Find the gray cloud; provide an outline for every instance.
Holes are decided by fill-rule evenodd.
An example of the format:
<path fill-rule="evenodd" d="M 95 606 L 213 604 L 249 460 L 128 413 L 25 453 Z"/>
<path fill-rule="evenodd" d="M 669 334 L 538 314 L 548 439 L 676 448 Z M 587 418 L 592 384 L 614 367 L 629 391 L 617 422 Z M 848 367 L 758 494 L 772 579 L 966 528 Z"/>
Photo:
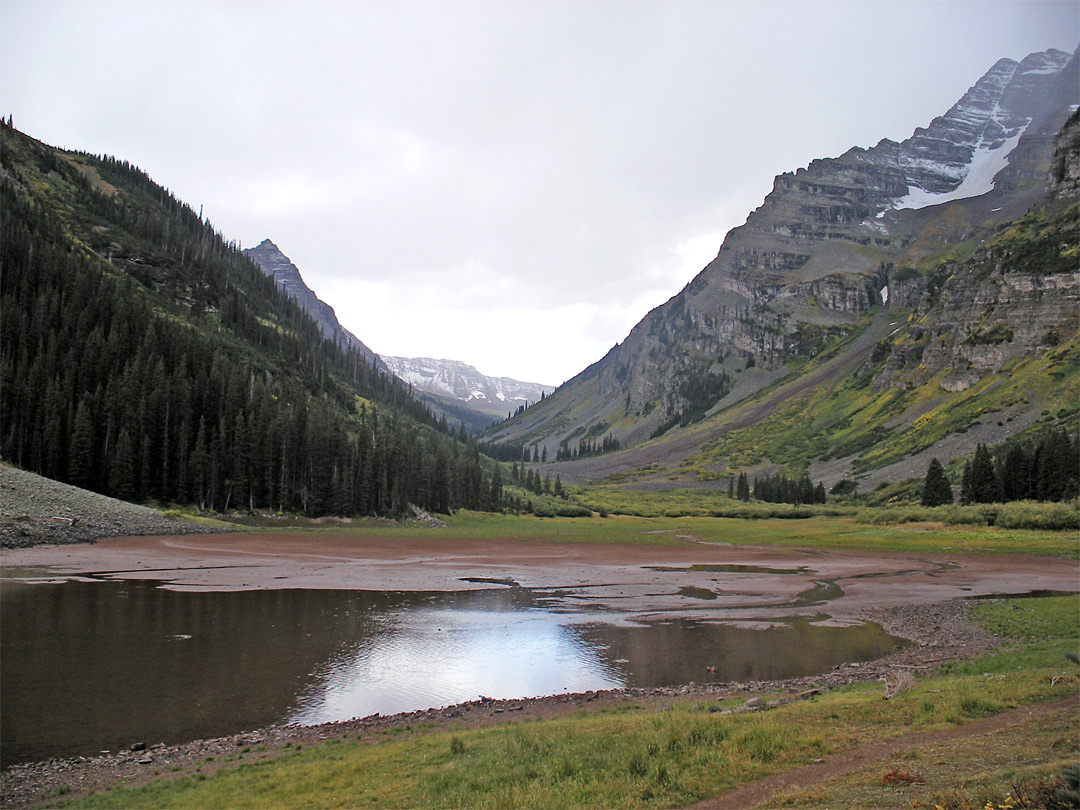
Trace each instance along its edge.
<path fill-rule="evenodd" d="M 901 139 L 945 110 L 997 60 L 1051 47 L 1075 49 L 1080 10 L 1075 2 L 782 2 L 118 3 L 7 2 L 0 6 L 0 112 L 12 113 L 19 128 L 49 143 L 129 158 L 205 213 L 228 236 L 249 245 L 269 236 L 296 262 L 311 285 L 364 341 L 384 354 L 453 356 L 491 373 L 557 384 L 596 360 L 651 308 L 679 290 L 718 250 L 724 234 L 763 201 L 775 174 L 888 137 Z"/>

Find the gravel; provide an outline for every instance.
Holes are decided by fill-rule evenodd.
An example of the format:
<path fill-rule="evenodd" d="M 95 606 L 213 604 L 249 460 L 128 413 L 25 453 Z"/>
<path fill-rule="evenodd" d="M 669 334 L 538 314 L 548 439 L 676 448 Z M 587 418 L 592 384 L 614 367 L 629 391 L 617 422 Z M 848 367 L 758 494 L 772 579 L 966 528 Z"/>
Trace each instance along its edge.
<path fill-rule="evenodd" d="M 229 531 L 229 527 L 200 525 L 178 517 L 168 516 L 158 510 L 129 503 L 58 482 L 35 474 L 0 464 L 0 548 L 22 548 L 44 543 L 65 544 L 90 542 L 107 537 L 217 533 Z"/>
<path fill-rule="evenodd" d="M 877 661 L 845 663 L 821 674 L 776 681 L 694 683 L 668 688 L 629 688 L 531 698 L 502 700 L 485 697 L 451 706 L 384 716 L 378 714 L 312 726 L 276 725 L 226 737 L 198 740 L 177 745 L 136 741 L 123 750 L 88 757 L 60 758 L 10 765 L 0 772 L 0 808 L 24 808 L 70 792 L 69 799 L 118 784 L 137 785 L 159 778 L 163 779 L 211 773 L 235 760 L 257 761 L 278 756 L 284 749 L 310 745 L 347 735 L 363 739 L 376 739 L 385 732 L 433 725 L 445 731 L 522 719 L 540 720 L 593 707 L 598 709 L 647 704 L 656 709 L 685 698 L 714 702 L 708 711 L 725 714 L 767 710 L 856 682 L 884 683 L 886 678 L 904 672 L 931 672 L 945 662 L 980 655 L 1002 642 L 969 621 L 962 601 L 869 611 L 865 618 L 881 623 L 888 631 L 911 640 L 911 644 Z M 743 705 L 731 699 L 739 697 L 750 697 Z"/>

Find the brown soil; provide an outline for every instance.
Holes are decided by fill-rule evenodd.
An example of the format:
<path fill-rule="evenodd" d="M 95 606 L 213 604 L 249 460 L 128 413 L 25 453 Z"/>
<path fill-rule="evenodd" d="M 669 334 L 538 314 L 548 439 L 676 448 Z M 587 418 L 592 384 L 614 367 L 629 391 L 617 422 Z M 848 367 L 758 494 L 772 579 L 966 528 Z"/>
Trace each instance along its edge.
<path fill-rule="evenodd" d="M 979 654 L 998 642 L 965 619 L 960 596 L 1077 589 L 1078 562 L 1046 558 L 813 551 L 705 545 L 686 535 L 679 546 L 595 545 L 506 540 L 357 539 L 354 534 L 244 534 L 198 537 L 111 538 L 90 546 L 45 546 L 3 551 L 4 576 L 45 581 L 71 576 L 161 580 L 164 587 L 213 590 L 296 587 L 371 590 L 458 590 L 488 587 L 493 580 L 560 591 L 575 609 L 608 610 L 622 618 L 688 616 L 740 623 L 757 623 L 791 616 L 829 614 L 829 622 L 845 624 L 868 620 L 915 643 L 879 661 L 843 665 L 825 674 L 777 682 L 691 684 L 677 689 L 630 689 L 519 700 L 485 700 L 389 717 L 374 716 L 312 727 L 276 726 L 229 737 L 171 746 L 157 745 L 98 756 L 15 765 L 0 774 L 0 806 L 23 807 L 58 796 L 61 788 L 72 796 L 121 782 L 131 784 L 220 767 L 226 757 L 252 759 L 269 756 L 286 745 L 307 744 L 346 734 L 373 738 L 386 729 L 423 726 L 442 728 L 552 715 L 628 702 L 658 706 L 686 695 L 719 701 L 735 694 L 783 692 L 791 699 L 859 680 L 882 681 L 888 673 L 930 669 L 944 661 Z M 835 583 L 843 594 L 826 604 L 800 605 L 797 595 L 824 581 Z M 799 572 L 715 570 L 722 563 Z M 686 597 L 686 588 L 715 591 L 715 600 Z M 690 570 L 690 566 L 711 566 L 714 570 Z"/>
<path fill-rule="evenodd" d="M 809 551 L 701 543 L 690 534 L 668 533 L 680 546 L 577 544 L 542 540 L 486 539 L 454 540 L 409 538 L 405 529 L 399 537 L 362 538 L 352 533 L 319 532 L 111 538 L 92 545 L 42 546 L 2 551 L 3 568 L 29 579 L 83 576 L 161 581 L 168 588 L 215 591 L 296 588 L 396 591 L 451 591 L 490 588 L 492 581 L 563 592 L 566 603 L 579 609 L 610 610 L 632 618 L 677 616 L 751 622 L 827 612 L 835 624 L 863 621 L 872 611 L 981 595 L 1026 593 L 1038 590 L 1075 591 L 1080 577 L 1080 563 L 1074 560 L 1019 555 L 911 554 L 856 551 Z M 824 582 L 836 583 L 843 594 L 824 605 L 799 605 L 799 595 Z M 715 592 L 716 599 L 688 599 L 686 588 Z M 756 571 L 718 570 L 716 566 L 755 566 Z"/>
<path fill-rule="evenodd" d="M 814 785 L 852 773 L 872 763 L 879 762 L 911 749 L 959 739 L 967 739 L 990 734 L 1010 726 L 1031 722 L 1063 709 L 1080 705 L 1080 695 L 1075 695 L 1063 700 L 1020 708 L 965 725 L 936 732 L 927 732 L 874 742 L 816 763 L 783 772 L 694 805 L 692 810 L 744 810 L 763 804 L 778 794 Z"/>

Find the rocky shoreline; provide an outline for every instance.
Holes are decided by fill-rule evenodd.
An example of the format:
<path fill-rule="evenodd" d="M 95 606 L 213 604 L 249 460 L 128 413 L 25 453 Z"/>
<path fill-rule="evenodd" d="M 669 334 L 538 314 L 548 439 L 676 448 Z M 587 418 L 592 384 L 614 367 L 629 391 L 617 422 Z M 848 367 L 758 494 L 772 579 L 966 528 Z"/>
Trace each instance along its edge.
<path fill-rule="evenodd" d="M 204 525 L 168 515 L 157 510 L 104 496 L 5 465 L 0 465 L 0 549 L 24 548 L 41 544 L 67 544 L 90 543 L 103 538 L 160 535 L 213 534 L 236 530 L 226 524 Z"/>
<path fill-rule="evenodd" d="M 12 765 L 0 772 L 0 807 L 26 807 L 62 796 L 73 796 L 123 783 L 131 786 L 161 778 L 206 774 L 237 761 L 255 761 L 289 748 L 315 744 L 334 737 L 373 737 L 389 730 L 430 726 L 441 729 L 504 722 L 522 718 L 543 719 L 586 708 L 612 707 L 628 701 L 658 707 L 677 699 L 695 699 L 710 703 L 709 711 L 720 713 L 766 710 L 854 682 L 883 682 L 904 672 L 929 671 L 949 661 L 981 654 L 1001 642 L 966 619 L 963 602 L 950 602 L 868 611 L 863 618 L 879 623 L 890 633 L 913 643 L 877 661 L 843 664 L 826 673 L 777 681 L 693 683 L 677 687 L 648 689 L 632 688 L 507 700 L 484 698 L 454 705 L 385 716 L 377 715 L 311 726 L 289 725 L 273 726 L 228 736 L 173 745 L 135 741 L 125 750 L 96 756 L 56 759 Z"/>

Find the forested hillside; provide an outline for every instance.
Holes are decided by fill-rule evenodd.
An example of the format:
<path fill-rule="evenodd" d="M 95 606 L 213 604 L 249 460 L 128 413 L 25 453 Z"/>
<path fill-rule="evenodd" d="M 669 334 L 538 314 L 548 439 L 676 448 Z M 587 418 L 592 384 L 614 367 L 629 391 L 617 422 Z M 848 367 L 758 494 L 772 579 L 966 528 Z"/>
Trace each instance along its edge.
<path fill-rule="evenodd" d="M 343 514 L 397 514 L 411 504 L 442 513 L 458 507 L 498 508 L 502 493 L 483 470 L 488 462 L 463 434 L 453 434 L 395 379 L 368 366 L 359 354 L 324 339 L 316 323 L 208 221 L 128 162 L 50 148 L 4 125 L 0 131 L 0 451 L 3 460 L 49 477 L 129 500 L 192 504 L 208 509 L 264 509 Z"/>

